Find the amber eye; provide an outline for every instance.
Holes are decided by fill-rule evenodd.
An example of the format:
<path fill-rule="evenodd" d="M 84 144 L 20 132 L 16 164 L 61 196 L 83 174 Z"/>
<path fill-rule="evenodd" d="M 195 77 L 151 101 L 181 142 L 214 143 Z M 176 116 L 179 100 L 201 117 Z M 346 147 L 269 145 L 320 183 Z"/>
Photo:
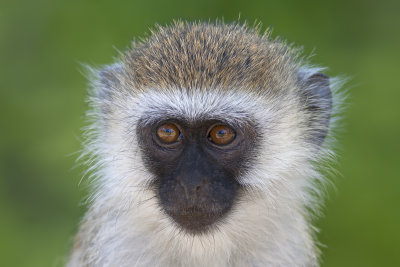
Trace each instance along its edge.
<path fill-rule="evenodd" d="M 220 125 L 219 125 L 212 128 L 209 134 L 209 140 L 215 144 L 220 145 L 226 145 L 228 144 L 234 139 L 235 135 L 234 131 L 230 128 L 228 126 Z"/>
<path fill-rule="evenodd" d="M 173 124 L 169 124 L 164 124 L 157 128 L 157 135 L 160 140 L 164 143 L 169 144 L 176 142 L 180 137 L 181 135 L 179 129 Z"/>

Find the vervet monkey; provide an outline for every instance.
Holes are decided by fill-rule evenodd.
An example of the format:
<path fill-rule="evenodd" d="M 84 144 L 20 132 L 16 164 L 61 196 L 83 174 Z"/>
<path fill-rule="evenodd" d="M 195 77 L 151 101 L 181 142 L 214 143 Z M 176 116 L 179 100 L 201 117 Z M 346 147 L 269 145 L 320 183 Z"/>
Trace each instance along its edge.
<path fill-rule="evenodd" d="M 318 250 L 313 234 L 311 218 L 321 201 L 318 183 L 325 181 L 316 168 L 331 155 L 330 144 L 326 140 L 332 131 L 332 115 L 338 105 L 333 99 L 336 81 L 321 73 L 322 69 L 311 66 L 295 49 L 278 39 L 271 39 L 268 34 L 260 35 L 257 30 L 242 24 L 176 22 L 170 26 L 160 27 L 146 39 L 136 43 L 114 64 L 95 72 L 89 115 L 92 119 L 86 147 L 91 169 L 95 170 L 94 186 L 88 210 L 80 226 L 68 266 L 318 266 Z"/>

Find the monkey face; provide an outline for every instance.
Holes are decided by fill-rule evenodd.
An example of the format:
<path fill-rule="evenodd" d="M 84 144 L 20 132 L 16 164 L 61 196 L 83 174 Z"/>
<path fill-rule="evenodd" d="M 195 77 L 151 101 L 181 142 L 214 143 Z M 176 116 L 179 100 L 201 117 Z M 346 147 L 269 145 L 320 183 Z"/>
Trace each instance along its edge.
<path fill-rule="evenodd" d="M 333 153 L 323 143 L 329 131 L 332 111 L 335 106 L 330 88 L 336 81 L 321 73 L 323 69 L 310 66 L 298 52 L 277 39 L 273 40 L 244 25 L 217 23 L 178 23 L 168 27 L 162 27 L 142 42 L 137 42 L 114 64 L 93 73 L 90 117 L 92 124 L 88 127 L 85 156 L 90 156 L 85 163 L 92 163 L 94 191 L 89 199 L 93 201 L 81 228 L 71 266 L 137 266 L 317 266 L 317 252 L 310 234 L 312 230 L 306 215 L 320 207 L 317 201 L 322 178 L 314 164 L 330 157 Z"/>
<path fill-rule="evenodd" d="M 156 192 L 160 205 L 166 214 L 172 218 L 179 226 L 191 233 L 202 233 L 219 221 L 232 209 L 240 194 L 241 186 L 237 179 L 239 175 L 245 168 L 246 158 L 250 155 L 254 145 L 256 137 L 255 129 L 250 125 L 233 126 L 219 120 L 206 120 L 191 122 L 173 119 L 167 119 L 137 129 L 142 150 L 144 151 L 146 166 L 154 175 L 153 188 Z"/>

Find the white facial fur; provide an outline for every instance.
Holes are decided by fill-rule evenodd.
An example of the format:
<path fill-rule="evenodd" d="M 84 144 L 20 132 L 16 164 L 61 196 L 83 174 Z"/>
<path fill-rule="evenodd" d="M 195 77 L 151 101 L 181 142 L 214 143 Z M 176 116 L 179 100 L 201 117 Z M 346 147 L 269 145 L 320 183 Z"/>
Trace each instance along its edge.
<path fill-rule="evenodd" d="M 313 208 L 314 179 L 321 179 L 311 164 L 327 155 L 326 150 L 306 142 L 308 114 L 303 109 L 294 89 L 288 88 L 284 95 L 254 94 L 246 90 L 193 90 L 189 92 L 176 89 L 149 89 L 137 94 L 115 94 L 110 104 L 111 110 L 101 118 L 96 118 L 88 148 L 95 158 L 97 172 L 95 181 L 96 189 L 91 197 L 92 205 L 83 225 L 83 232 L 91 231 L 92 239 L 82 241 L 86 249 L 84 263 L 90 266 L 316 266 L 318 253 L 312 239 L 312 230 L 309 224 L 306 208 Z M 201 235 L 192 235 L 179 228 L 160 208 L 155 191 L 149 190 L 147 186 L 152 177 L 143 164 L 142 155 L 137 143 L 135 127 L 140 119 L 145 123 L 177 117 L 193 121 L 204 117 L 221 120 L 234 125 L 250 120 L 256 124 L 262 137 L 250 169 L 242 174 L 238 181 L 248 189 L 234 208 L 223 221 L 218 222 L 216 231 Z M 68 266 L 80 266 L 83 256 L 77 251 L 72 258 Z"/>

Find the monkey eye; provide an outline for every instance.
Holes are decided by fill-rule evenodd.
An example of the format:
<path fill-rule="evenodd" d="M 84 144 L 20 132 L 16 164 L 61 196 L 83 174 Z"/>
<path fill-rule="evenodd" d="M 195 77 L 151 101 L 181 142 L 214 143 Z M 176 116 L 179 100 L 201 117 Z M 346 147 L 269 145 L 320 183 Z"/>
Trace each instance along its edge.
<path fill-rule="evenodd" d="M 158 137 L 161 141 L 162 142 L 166 144 L 170 144 L 176 142 L 180 137 L 181 139 L 182 135 L 179 130 L 178 127 L 173 124 L 169 123 L 165 124 L 164 124 L 157 128 L 157 135 Z"/>
<path fill-rule="evenodd" d="M 212 128 L 209 133 L 208 138 L 211 142 L 217 145 L 226 145 L 230 143 L 235 137 L 235 133 L 230 127 L 223 125 L 217 125 Z"/>

